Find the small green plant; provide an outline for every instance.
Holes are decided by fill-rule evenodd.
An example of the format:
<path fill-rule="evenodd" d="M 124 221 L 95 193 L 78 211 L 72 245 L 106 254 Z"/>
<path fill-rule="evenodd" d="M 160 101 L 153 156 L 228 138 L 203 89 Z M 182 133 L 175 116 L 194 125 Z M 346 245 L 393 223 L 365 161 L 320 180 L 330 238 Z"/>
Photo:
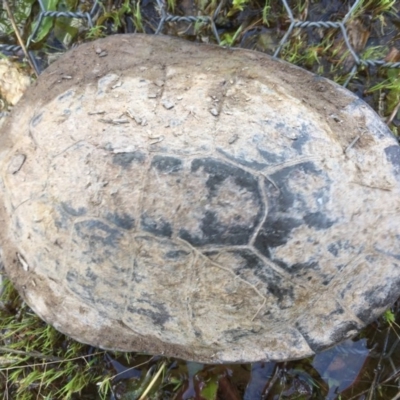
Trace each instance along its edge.
<path fill-rule="evenodd" d="M 240 26 L 233 35 L 230 33 L 225 33 L 222 37 L 222 39 L 220 43 L 221 46 L 225 46 L 229 47 L 233 46 L 236 40 L 240 34 L 243 26 Z"/>
<path fill-rule="evenodd" d="M 40 42 L 48 35 L 54 24 L 54 18 L 48 17 L 44 17 L 42 21 L 38 20 L 33 27 L 33 31 L 38 30 L 34 38 L 33 39 L 35 43 Z M 44 7 L 46 11 L 56 11 L 58 6 L 59 0 L 42 0 Z"/>
<path fill-rule="evenodd" d="M 86 39 L 90 40 L 94 40 L 100 38 L 105 37 L 105 28 L 101 25 L 95 25 L 88 30 L 86 34 Z"/>
<path fill-rule="evenodd" d="M 123 20 L 125 15 L 132 15 L 132 9 L 130 4 L 130 0 L 124 0 L 120 7 L 116 8 L 113 6 L 106 8 L 103 5 L 103 12 L 97 20 L 96 25 L 100 26 L 104 26 L 108 20 L 112 20 L 112 25 L 115 32 L 125 24 Z"/>
<path fill-rule="evenodd" d="M 376 84 L 365 92 L 375 94 L 379 108 L 380 115 L 386 117 L 390 127 L 395 135 L 397 134 L 397 128 L 395 125 L 391 125 L 392 120 L 396 117 L 399 117 L 400 91 L 400 70 L 393 68 L 394 69 L 389 68 L 384 72 L 388 78 Z"/>
<path fill-rule="evenodd" d="M 33 4 L 35 4 L 35 0 L 14 0 L 11 4 L 14 19 L 18 27 L 22 28 L 21 31 L 23 30 L 27 21 L 31 18 Z M 4 8 L 0 9 L 0 32 L 6 37 L 13 37 L 14 33 L 14 29 L 12 26 L 11 21 Z"/>
<path fill-rule="evenodd" d="M 133 17 L 134 24 L 136 28 L 137 33 L 138 32 L 144 32 L 144 30 L 141 12 L 140 5 L 140 0 L 133 5 L 133 11 L 132 9 Z"/>
<path fill-rule="evenodd" d="M 175 10 L 176 5 L 175 0 L 167 0 L 167 4 L 168 10 L 172 12 L 172 14 Z"/>
<path fill-rule="evenodd" d="M 367 46 L 363 51 L 361 55 L 361 59 L 363 60 L 372 59 L 380 59 L 384 58 L 387 53 L 387 47 L 385 46 Z"/>
<path fill-rule="evenodd" d="M 228 14 L 228 17 L 233 15 L 240 11 L 243 11 L 246 5 L 248 4 L 249 0 L 233 0 L 232 2 L 232 6 Z"/>
<path fill-rule="evenodd" d="M 271 0 L 265 0 L 265 2 L 264 6 L 262 10 L 262 23 L 266 25 L 267 26 L 269 26 L 269 21 L 268 23 L 269 16 L 271 9 Z"/>
<path fill-rule="evenodd" d="M 397 0 L 367 0 L 365 1 L 361 1 L 357 7 L 354 13 L 356 16 L 364 14 L 368 12 L 372 12 L 373 16 L 379 16 L 385 13 L 396 13 L 395 7 Z"/>
<path fill-rule="evenodd" d="M 395 314 L 389 309 L 384 313 L 383 317 L 386 322 L 391 325 L 394 324 L 396 324 L 396 321 L 395 323 L 396 318 Z"/>

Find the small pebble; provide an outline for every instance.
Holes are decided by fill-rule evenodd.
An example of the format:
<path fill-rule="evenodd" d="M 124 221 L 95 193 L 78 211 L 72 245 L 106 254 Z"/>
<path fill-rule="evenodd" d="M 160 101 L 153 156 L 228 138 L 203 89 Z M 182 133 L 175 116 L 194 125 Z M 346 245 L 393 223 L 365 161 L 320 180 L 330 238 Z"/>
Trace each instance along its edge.
<path fill-rule="evenodd" d="M 26 156 L 23 154 L 19 154 L 15 156 L 14 156 L 10 163 L 8 167 L 8 172 L 12 174 L 15 174 L 20 170 L 26 159 Z"/>
<path fill-rule="evenodd" d="M 216 108 L 212 108 L 210 111 L 210 113 L 214 116 L 218 116 L 219 114 L 218 110 Z"/>
<path fill-rule="evenodd" d="M 165 109 L 166 108 L 168 110 L 173 108 L 174 107 L 174 103 L 172 101 L 168 100 L 164 100 L 162 103 Z"/>

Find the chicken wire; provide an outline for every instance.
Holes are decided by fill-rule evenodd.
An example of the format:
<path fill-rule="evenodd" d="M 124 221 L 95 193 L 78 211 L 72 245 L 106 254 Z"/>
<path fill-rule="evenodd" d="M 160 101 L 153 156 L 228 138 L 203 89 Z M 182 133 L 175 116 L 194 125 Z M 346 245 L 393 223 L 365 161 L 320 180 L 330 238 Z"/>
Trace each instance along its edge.
<path fill-rule="evenodd" d="M 295 18 L 292 10 L 287 0 L 279 0 L 282 4 L 287 14 L 290 24 L 279 43 L 273 55 L 275 57 L 279 57 L 283 48 L 288 42 L 295 29 L 300 29 L 300 30 L 312 28 L 325 29 L 338 29 L 342 33 L 344 42 L 354 61 L 347 79 L 342 86 L 347 86 L 351 79 L 356 75 L 357 71 L 360 67 L 375 67 L 400 68 L 400 62 L 388 62 L 383 59 L 362 59 L 352 46 L 349 36 L 348 28 L 347 24 L 358 8 L 363 2 L 363 0 L 355 0 L 346 15 L 340 21 L 316 21 L 300 20 Z M 215 10 L 212 15 L 180 16 L 169 13 L 165 0 L 150 0 L 154 5 L 159 15 L 159 19 L 155 34 L 162 34 L 167 23 L 180 23 L 209 25 L 217 43 L 221 44 L 221 39 L 216 24 L 216 20 L 224 4 L 224 0 L 221 1 Z M 100 0 L 96 0 L 90 12 L 83 12 L 47 11 L 42 0 L 38 0 L 41 10 L 38 15 L 34 30 L 30 36 L 26 45 L 36 69 L 40 73 L 40 69 L 33 56 L 33 52 L 29 51 L 31 43 L 33 43 L 46 17 L 55 18 L 67 18 L 80 19 L 84 20 L 88 28 L 92 28 L 101 13 Z M 19 52 L 22 47 L 15 45 L 5 45 L 0 44 L 0 51 L 11 52 Z"/>

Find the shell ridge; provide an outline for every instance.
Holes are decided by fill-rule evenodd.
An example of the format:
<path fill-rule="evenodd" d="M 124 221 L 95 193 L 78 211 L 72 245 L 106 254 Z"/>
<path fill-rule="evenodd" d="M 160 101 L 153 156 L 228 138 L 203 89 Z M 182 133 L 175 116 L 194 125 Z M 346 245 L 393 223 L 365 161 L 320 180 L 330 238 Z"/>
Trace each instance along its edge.
<path fill-rule="evenodd" d="M 70 150 L 75 147 L 77 147 L 80 145 L 85 145 L 94 149 L 96 149 L 96 146 L 85 140 L 79 140 L 69 145 L 65 148 L 56 154 L 51 157 L 51 161 L 53 162 L 53 160 L 57 158 L 66 152 Z"/>
<path fill-rule="evenodd" d="M 148 171 L 149 172 L 151 168 L 151 163 L 152 159 L 150 159 L 148 165 L 149 163 L 148 168 L 149 169 L 143 168 L 141 180 L 141 186 L 139 190 L 139 200 L 137 206 L 136 215 L 136 219 L 137 223 L 135 227 L 135 231 L 139 228 L 140 220 L 140 216 L 143 215 L 143 206 L 144 202 L 143 202 L 145 191 L 146 183 L 149 175 Z M 122 172 L 122 167 L 120 167 L 120 172 Z"/>
<path fill-rule="evenodd" d="M 293 282 L 293 279 L 291 275 L 272 260 L 263 255 L 257 248 L 253 247 L 251 249 L 259 258 L 263 260 L 266 265 L 293 284 L 295 284 L 299 287 L 299 283 L 310 291 L 312 291 L 315 289 L 308 282 L 300 277 L 296 277 L 296 282 Z"/>
<path fill-rule="evenodd" d="M 138 248 L 139 244 L 135 240 L 135 232 L 128 232 L 128 236 L 130 239 L 130 247 L 133 251 L 132 258 L 130 261 L 130 273 L 128 276 L 127 288 L 125 292 L 125 296 L 122 315 L 121 320 L 124 324 L 126 326 L 132 331 L 142 337 L 143 335 L 134 330 L 129 322 L 126 318 L 129 312 L 128 311 L 130 297 L 128 297 L 134 293 L 134 282 L 136 258 L 137 258 L 139 253 Z"/>
<path fill-rule="evenodd" d="M 195 266 L 198 260 L 198 253 L 190 249 L 192 254 L 192 261 L 190 264 L 189 272 L 187 278 L 188 285 L 185 291 L 186 303 L 186 308 L 187 320 L 190 324 L 191 332 L 195 333 L 194 318 L 192 304 L 193 299 L 191 291 L 195 286 L 194 282 L 195 280 Z"/>
<path fill-rule="evenodd" d="M 157 103 L 153 110 L 156 115 L 157 115 L 156 110 L 160 108 L 162 105 L 163 98 L 166 91 L 166 87 L 170 80 L 168 77 L 168 68 L 170 67 L 165 64 L 162 64 L 161 69 L 163 73 L 163 77 L 162 78 L 164 82 L 164 83 L 158 90 L 156 100 L 157 98 Z"/>
<path fill-rule="evenodd" d="M 267 167 L 269 166 L 266 164 L 255 161 L 251 162 L 246 162 L 241 160 L 237 160 L 234 156 L 229 154 L 224 150 L 220 147 L 215 147 L 216 151 L 221 155 L 222 155 L 224 161 L 228 163 L 230 162 L 233 166 L 239 167 L 253 174 Z"/>
<path fill-rule="evenodd" d="M 72 217 L 71 220 L 71 225 L 68 231 L 68 233 L 66 243 L 66 250 L 63 255 L 63 256 L 60 261 L 60 266 L 62 271 L 64 271 L 64 267 L 66 272 L 65 272 L 63 277 L 61 278 L 66 280 L 66 278 L 68 269 L 66 268 L 65 267 L 70 256 L 73 253 L 72 248 L 72 239 L 74 234 L 75 226 L 75 222 L 76 220 L 82 218 L 80 217 Z M 77 296 L 68 285 L 66 285 L 66 289 L 75 297 L 77 297 Z M 88 304 L 86 305 L 90 306 L 92 305 Z"/>
<path fill-rule="evenodd" d="M 296 323 L 298 321 L 295 321 L 295 322 L 292 326 L 292 330 L 293 328 L 303 339 L 305 341 L 303 342 L 307 344 L 309 352 L 311 353 L 310 356 L 312 356 L 316 354 L 315 349 L 314 351 L 310 343 L 310 339 L 304 335 L 302 331 L 297 327 L 296 328 Z"/>
<path fill-rule="evenodd" d="M 296 158 L 293 160 L 287 161 L 280 163 L 274 165 L 267 168 L 262 172 L 268 175 L 272 175 L 280 170 L 285 168 L 310 162 L 319 162 L 323 161 L 323 157 L 315 156 L 316 157 L 310 156 L 306 156 L 308 157 L 302 157 Z"/>
<path fill-rule="evenodd" d="M 349 181 L 349 183 L 350 183 L 364 187 L 375 190 L 385 191 L 386 192 L 390 192 L 394 189 L 395 189 L 394 185 L 386 187 L 380 187 L 361 182 L 362 181 Z"/>
<path fill-rule="evenodd" d="M 268 216 L 268 205 L 269 201 L 268 200 L 268 196 L 265 189 L 265 186 L 262 181 L 262 177 L 258 177 L 258 184 L 259 192 L 261 195 L 262 203 L 264 208 L 263 213 L 263 215 L 259 222 L 257 227 L 255 227 L 254 231 L 250 239 L 249 244 L 252 248 L 254 247 L 254 243 L 262 228 Z M 277 185 L 273 182 L 271 183 L 275 186 Z M 267 176 L 265 178 L 269 180 Z"/>
<path fill-rule="evenodd" d="M 100 170 L 97 181 L 95 184 L 96 187 L 94 192 L 91 195 L 90 201 L 94 204 L 99 205 L 102 203 L 103 197 L 104 184 L 107 182 L 105 179 L 107 168 L 108 160 L 106 156 L 104 160 L 102 167 L 98 166 Z"/>

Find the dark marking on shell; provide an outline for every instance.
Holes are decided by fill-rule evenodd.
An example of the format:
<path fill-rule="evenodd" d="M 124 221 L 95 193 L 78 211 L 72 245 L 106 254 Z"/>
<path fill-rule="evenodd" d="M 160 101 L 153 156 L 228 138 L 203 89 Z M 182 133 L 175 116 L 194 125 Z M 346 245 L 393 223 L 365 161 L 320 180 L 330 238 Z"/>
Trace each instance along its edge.
<path fill-rule="evenodd" d="M 197 339 L 198 337 L 199 339 L 203 337 L 203 336 L 202 332 L 195 328 L 194 329 L 194 333 Z M 195 314 L 192 314 L 193 319 L 195 316 Z"/>
<path fill-rule="evenodd" d="M 360 329 L 360 326 L 354 321 L 347 321 L 336 325 L 329 336 L 333 343 L 337 343 L 338 341 L 342 341 L 347 337 L 353 336 L 356 331 Z M 299 329 L 299 330 L 303 335 L 311 349 L 315 352 L 319 352 L 327 347 L 325 344 L 316 338 L 311 336 L 305 330 Z M 326 318 L 333 317 L 333 313 L 329 316 Z"/>
<path fill-rule="evenodd" d="M 299 154 L 303 154 L 303 148 L 306 143 L 310 141 L 310 136 L 309 129 L 305 123 L 302 123 L 301 127 L 297 131 L 297 135 L 296 139 L 293 140 L 292 144 L 292 148 L 296 150 Z"/>
<path fill-rule="evenodd" d="M 264 255 L 270 258 L 271 254 L 269 249 L 285 245 L 290 238 L 292 230 L 306 223 L 310 227 L 320 230 L 326 229 L 333 225 L 334 221 L 331 221 L 327 215 L 326 206 L 329 189 L 329 182 L 324 172 L 317 168 L 313 162 L 305 162 L 295 165 L 285 167 L 271 175 L 271 180 L 265 179 L 264 182 L 268 198 L 268 215 L 260 230 L 255 241 L 255 247 Z M 290 183 L 295 183 L 310 175 L 321 176 L 325 177 L 325 186 L 322 194 L 321 189 L 317 189 L 307 200 L 301 192 L 294 192 L 291 188 Z M 309 199 L 314 198 L 314 207 L 319 210 L 310 214 L 310 208 Z M 321 202 L 316 200 L 321 198 Z M 296 218 L 292 217 L 296 214 Z"/>
<path fill-rule="evenodd" d="M 257 179 L 249 173 L 237 167 L 232 166 L 211 158 L 205 158 L 203 159 L 196 159 L 192 161 L 191 171 L 196 172 L 200 169 L 202 169 L 204 173 L 208 174 L 208 178 L 206 184 L 210 193 L 210 197 L 215 196 L 218 188 L 227 178 L 233 178 L 236 185 L 240 186 L 255 195 L 260 196 L 259 192 Z"/>
<path fill-rule="evenodd" d="M 99 297 L 96 302 L 96 304 L 100 304 L 101 305 L 105 308 L 107 309 L 107 313 L 104 313 L 105 315 L 109 312 L 121 312 L 121 308 L 120 304 L 119 304 L 108 297 Z M 101 310 L 98 312 L 103 313 L 103 312 Z"/>
<path fill-rule="evenodd" d="M 338 256 L 339 252 L 339 248 L 342 248 L 340 247 L 339 247 L 338 243 L 333 243 L 331 244 L 327 247 L 329 252 L 336 257 Z"/>
<path fill-rule="evenodd" d="M 119 276 L 125 275 L 128 273 L 130 273 L 131 269 L 127 267 L 122 267 L 119 265 L 120 264 L 116 265 L 115 264 L 111 266 L 112 270 L 115 271 L 116 275 L 114 276 L 118 276 L 118 274 L 120 274 Z M 124 281 L 120 282 L 122 283 L 118 283 L 123 287 L 128 286 L 128 282 Z"/>
<path fill-rule="evenodd" d="M 169 259 L 178 259 L 182 257 L 182 256 L 184 257 L 190 255 L 190 253 L 186 251 L 182 250 L 172 250 L 165 253 L 165 257 Z"/>
<path fill-rule="evenodd" d="M 400 261 L 400 250 L 399 248 L 395 249 L 392 250 L 395 250 L 390 252 L 381 249 L 376 246 L 375 245 L 375 250 L 379 253 L 383 254 L 387 256 L 395 258 L 395 259 Z M 396 237 L 397 239 L 400 243 L 400 239 L 397 234 Z"/>
<path fill-rule="evenodd" d="M 56 208 L 57 212 L 57 216 L 54 220 L 54 223 L 57 228 L 64 230 L 68 230 L 70 229 L 74 219 L 73 216 L 64 209 L 60 203 Z"/>
<path fill-rule="evenodd" d="M 352 247 L 349 241 L 348 240 L 342 241 L 344 240 L 338 240 L 338 241 L 331 243 L 327 248 L 330 253 L 336 257 L 338 256 L 341 251 L 346 251 L 347 253 L 349 248 Z"/>
<path fill-rule="evenodd" d="M 171 237 L 173 233 L 171 223 L 162 219 L 156 220 L 150 216 L 146 213 L 143 213 L 141 217 L 141 226 L 144 230 L 157 236 L 167 237 Z"/>
<path fill-rule="evenodd" d="M 217 213 L 210 211 L 206 211 L 202 220 L 201 225 L 201 229 L 204 234 L 207 238 L 209 243 L 220 243 L 232 245 L 242 245 L 247 243 L 249 239 L 251 233 L 251 229 L 245 229 L 240 225 L 235 225 L 233 222 L 231 226 L 226 226 L 219 222 Z"/>
<path fill-rule="evenodd" d="M 250 270 L 255 273 L 259 270 L 265 268 L 265 264 L 258 256 L 248 249 L 240 250 L 229 251 L 228 253 L 234 254 L 235 256 L 240 258 L 242 261 L 239 266 L 232 269 L 237 275 L 241 274 L 243 270 Z"/>
<path fill-rule="evenodd" d="M 291 264 L 289 271 L 299 276 L 307 274 L 308 269 L 309 270 L 313 270 L 317 271 L 319 270 L 319 266 L 318 262 L 314 261 L 310 262 L 300 263 Z"/>
<path fill-rule="evenodd" d="M 135 226 L 135 221 L 134 217 L 130 215 L 125 213 L 121 214 L 115 213 L 108 213 L 106 217 L 106 219 L 110 222 L 123 229 L 128 230 L 132 230 Z"/>
<path fill-rule="evenodd" d="M 313 175 L 319 176 L 322 175 L 324 176 L 324 172 L 317 168 L 313 162 L 305 162 L 283 168 L 282 169 L 270 175 L 271 180 L 276 184 L 279 189 L 279 192 L 276 188 L 269 180 L 265 179 L 265 183 L 270 204 L 269 208 L 269 212 L 278 213 L 278 212 L 287 213 L 294 204 L 294 202 L 298 203 L 295 207 L 301 212 L 308 212 L 309 208 L 301 194 L 294 193 L 287 184 L 291 181 L 298 181 L 300 176 Z"/>
<path fill-rule="evenodd" d="M 231 166 L 217 160 L 209 158 L 197 159 L 192 161 L 191 170 L 195 175 L 205 181 L 206 188 L 208 189 L 207 198 L 213 204 L 203 209 L 203 214 L 198 218 L 199 228 L 201 232 L 190 233 L 185 227 L 179 228 L 179 237 L 187 241 L 194 246 L 200 246 L 208 244 L 229 245 L 242 245 L 248 243 L 255 228 L 259 223 L 264 211 L 264 206 L 259 188 L 258 180 L 251 174 L 245 171 L 240 168 Z M 233 205 L 225 195 L 219 202 L 220 191 L 229 179 L 229 188 L 235 196 L 243 202 L 241 206 L 249 205 L 253 211 L 251 216 L 247 215 L 245 223 L 240 210 L 233 210 Z M 230 221 L 224 220 L 223 214 L 230 214 Z"/>
<path fill-rule="evenodd" d="M 366 303 L 369 305 L 362 309 L 355 312 L 356 316 L 365 323 L 369 323 L 373 320 L 375 315 L 374 310 L 386 308 L 388 304 L 393 304 L 397 300 L 400 289 L 400 275 L 395 278 L 392 277 L 391 280 L 381 285 L 377 285 L 370 289 L 362 293 Z M 400 264 L 394 263 L 397 269 L 400 270 Z"/>
<path fill-rule="evenodd" d="M 338 343 L 339 341 L 343 341 L 344 338 L 349 338 L 349 337 L 354 335 L 354 333 L 360 329 L 360 326 L 354 321 L 349 321 L 342 323 L 335 326 L 331 333 L 330 337 L 332 341 L 332 343 Z M 318 351 L 324 347 L 323 343 L 318 349 Z"/>
<path fill-rule="evenodd" d="M 248 337 L 251 332 L 250 330 L 241 328 L 237 327 L 239 328 L 226 330 L 223 333 L 226 338 L 227 341 L 233 344 L 235 344 L 239 339 L 243 338 Z"/>
<path fill-rule="evenodd" d="M 174 157 L 166 156 L 160 156 L 158 155 L 153 158 L 151 165 L 153 167 L 164 173 L 169 174 L 182 170 L 182 160 Z"/>
<path fill-rule="evenodd" d="M 77 270 L 73 269 L 69 269 L 66 275 L 66 279 L 68 283 L 68 286 L 72 292 L 79 296 L 83 300 L 90 304 L 95 304 L 94 292 L 95 294 L 94 289 L 96 285 L 96 281 L 97 277 L 93 275 L 91 279 L 87 279 L 88 272 L 86 270 L 86 277 L 83 277 L 83 279 L 78 279 L 82 276 Z"/>
<path fill-rule="evenodd" d="M 291 304 L 294 299 L 293 286 L 285 286 L 283 283 L 283 277 L 267 265 L 255 254 L 247 249 L 243 250 L 237 250 L 230 252 L 236 255 L 236 257 L 241 259 L 240 267 L 233 269 L 236 274 L 248 276 L 246 271 L 250 271 L 260 280 L 265 283 L 268 293 L 273 295 L 277 300 L 279 306 L 283 309 L 288 307 L 284 305 Z"/>
<path fill-rule="evenodd" d="M 32 127 L 36 127 L 41 121 L 43 116 L 43 113 L 39 113 L 41 114 L 36 115 L 31 119 L 30 124 Z"/>
<path fill-rule="evenodd" d="M 392 164 L 395 174 L 400 174 L 400 146 L 396 145 L 394 145 L 385 148 L 385 152 L 387 160 Z"/>
<path fill-rule="evenodd" d="M 154 300 L 154 298 L 150 298 L 143 293 L 143 298 L 135 300 L 135 306 L 128 306 L 127 311 L 133 314 L 139 314 L 147 317 L 151 319 L 155 326 L 159 326 L 164 327 L 165 323 L 169 321 L 171 318 L 165 305 L 161 303 Z M 138 307 L 137 305 L 142 303 L 146 304 L 149 308 Z"/>
<path fill-rule="evenodd" d="M 116 229 L 111 227 L 103 222 L 95 219 L 91 220 L 81 221 L 75 224 L 75 230 L 78 236 L 86 241 L 90 247 L 95 243 L 99 244 L 100 243 L 104 246 L 109 246 L 114 248 L 118 246 L 118 241 L 122 235 L 120 231 Z"/>
<path fill-rule="evenodd" d="M 221 223 L 218 218 L 218 214 L 213 211 L 206 211 L 201 221 L 200 227 L 202 232 L 202 236 L 197 236 L 193 235 L 185 229 L 183 228 L 179 230 L 179 237 L 188 242 L 194 246 L 200 246 L 208 244 L 231 245 L 242 245 L 247 244 L 250 238 L 256 224 L 256 222 L 249 227 L 241 225 L 232 224 L 228 226 Z"/>
<path fill-rule="evenodd" d="M 281 246 L 287 243 L 288 238 L 289 239 L 291 231 L 297 227 L 301 226 L 303 224 L 302 220 L 291 218 L 284 218 L 282 217 L 277 219 L 276 216 L 268 216 L 256 238 L 254 245 L 262 254 L 269 258 L 271 257 L 269 249 L 272 248 Z"/>
<path fill-rule="evenodd" d="M 118 165 L 124 168 L 129 168 L 132 163 L 134 162 L 143 163 L 146 159 L 146 154 L 140 151 L 133 151 L 135 152 L 130 152 L 118 153 L 113 155 L 113 164 Z"/>
<path fill-rule="evenodd" d="M 73 95 L 74 93 L 74 91 L 72 90 L 68 90 L 68 91 L 64 93 L 59 96 L 58 96 L 57 100 L 60 101 L 66 100 L 67 99 Z"/>
<path fill-rule="evenodd" d="M 74 209 L 72 206 L 65 202 L 61 202 L 61 206 L 63 210 L 64 211 L 71 216 L 76 217 L 78 217 L 86 215 L 87 211 L 88 210 L 84 207 L 81 207 L 77 209 Z"/>
<path fill-rule="evenodd" d="M 263 149 L 257 148 L 257 150 L 264 160 L 265 159 L 268 163 L 269 165 L 273 165 L 284 161 L 284 157 L 282 155 L 275 153 L 273 153 Z"/>
<path fill-rule="evenodd" d="M 318 325 L 324 326 L 325 320 L 329 326 L 329 333 L 330 341 L 335 342 L 335 343 L 351 336 L 360 328 L 359 324 L 353 320 L 341 320 L 347 313 L 338 302 L 335 302 L 336 306 L 329 314 L 319 316 Z M 325 348 L 326 348 L 326 339 L 320 338 L 312 333 L 314 329 L 313 330 L 312 324 L 314 321 L 307 318 L 297 320 L 296 327 L 301 333 L 306 340 L 308 344 L 313 351 L 318 352 Z M 332 328 L 331 321 L 336 320 L 335 324 Z"/>
<path fill-rule="evenodd" d="M 335 222 L 336 221 L 331 221 L 324 213 L 320 212 L 313 212 L 315 213 L 310 213 L 306 215 L 303 217 L 304 221 L 307 225 L 307 226 L 312 227 L 318 230 L 324 230 L 330 228 Z"/>

